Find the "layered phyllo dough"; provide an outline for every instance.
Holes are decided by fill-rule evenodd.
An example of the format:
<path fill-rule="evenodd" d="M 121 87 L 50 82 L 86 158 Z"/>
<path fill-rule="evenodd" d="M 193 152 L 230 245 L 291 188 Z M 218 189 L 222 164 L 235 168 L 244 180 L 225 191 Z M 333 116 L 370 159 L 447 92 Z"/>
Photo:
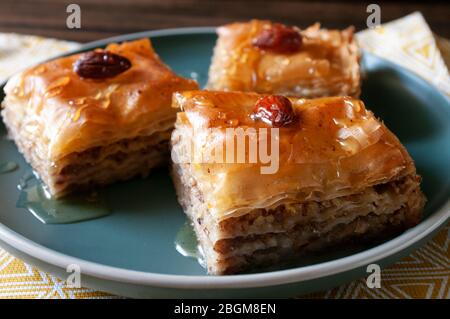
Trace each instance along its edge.
<path fill-rule="evenodd" d="M 5 87 L 6 96 L 2 105 L 2 116 L 11 138 L 54 196 L 59 197 L 71 192 L 130 178 L 139 175 L 146 176 L 150 169 L 168 160 L 168 143 L 175 119 L 176 110 L 171 107 L 171 96 L 174 91 L 198 89 L 196 82 L 178 76 L 163 63 L 153 49 L 148 38 L 135 41 L 108 45 L 106 49 L 100 49 L 57 59 L 27 70 L 11 78 Z"/>
<path fill-rule="evenodd" d="M 179 201 L 192 223 L 202 248 L 210 274 L 230 274 L 245 271 L 255 267 L 275 265 L 308 253 L 347 242 L 383 238 L 416 225 L 420 220 L 425 198 L 420 189 L 420 180 L 413 161 L 396 136 L 364 106 L 362 101 L 349 97 L 333 97 L 313 99 L 288 98 L 281 96 L 236 92 L 194 91 L 174 94 L 174 106 L 183 110 L 178 114 L 171 141 L 174 179 Z"/>
<path fill-rule="evenodd" d="M 321 29 L 318 23 L 304 30 L 268 21 L 253 20 L 245 23 L 234 23 L 217 28 L 218 37 L 209 73 L 208 89 L 214 90 L 237 91 L 248 91 L 261 93 L 280 94 L 308 98 L 341 95 L 345 95 L 357 97 L 360 92 L 360 73 L 358 48 L 353 36 L 353 29 L 349 28 L 345 30 L 331 30 Z"/>

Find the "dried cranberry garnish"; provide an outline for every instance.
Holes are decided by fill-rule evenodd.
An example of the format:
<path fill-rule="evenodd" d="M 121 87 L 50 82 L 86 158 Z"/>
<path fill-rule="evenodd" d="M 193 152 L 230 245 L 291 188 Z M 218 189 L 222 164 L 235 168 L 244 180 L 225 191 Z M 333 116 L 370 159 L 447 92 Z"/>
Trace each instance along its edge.
<path fill-rule="evenodd" d="M 271 95 L 260 98 L 256 103 L 252 115 L 252 119 L 256 120 L 260 120 L 274 127 L 280 127 L 292 123 L 295 119 L 295 113 L 293 109 L 292 104 L 289 99 L 283 96 L 275 95 Z"/>
<path fill-rule="evenodd" d="M 284 54 L 294 53 L 300 50 L 302 43 L 302 38 L 299 32 L 295 29 L 282 24 L 276 23 L 267 29 L 263 29 L 259 35 L 253 40 L 252 45 L 260 49 Z"/>
<path fill-rule="evenodd" d="M 82 54 L 80 57 L 73 65 L 74 71 L 81 77 L 85 78 L 98 79 L 114 77 L 121 73 L 127 71 L 131 66 L 131 62 L 126 58 L 117 54 L 112 53 L 108 51 L 93 51 Z"/>

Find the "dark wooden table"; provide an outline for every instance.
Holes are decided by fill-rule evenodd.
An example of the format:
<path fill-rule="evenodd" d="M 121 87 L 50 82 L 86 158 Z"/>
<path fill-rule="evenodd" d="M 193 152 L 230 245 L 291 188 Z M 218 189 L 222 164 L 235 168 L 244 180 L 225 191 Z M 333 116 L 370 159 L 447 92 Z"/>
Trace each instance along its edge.
<path fill-rule="evenodd" d="M 217 26 L 228 22 L 256 18 L 271 19 L 303 27 L 319 21 L 327 28 L 342 28 L 353 24 L 357 30 L 365 29 L 367 16 L 366 8 L 369 3 L 374 2 L 381 5 L 381 22 L 389 21 L 415 11 L 421 11 L 435 33 L 450 39 L 450 1 L 392 1 L 388 2 L 374 1 L 368 2 L 346 1 L 244 1 L 168 0 L 69 0 L 0 0 L 0 32 L 14 32 L 26 34 L 32 34 L 84 42 L 120 34 L 155 29 L 191 26 Z M 79 4 L 81 8 L 81 30 L 71 30 L 66 27 L 66 6 L 71 3 Z"/>

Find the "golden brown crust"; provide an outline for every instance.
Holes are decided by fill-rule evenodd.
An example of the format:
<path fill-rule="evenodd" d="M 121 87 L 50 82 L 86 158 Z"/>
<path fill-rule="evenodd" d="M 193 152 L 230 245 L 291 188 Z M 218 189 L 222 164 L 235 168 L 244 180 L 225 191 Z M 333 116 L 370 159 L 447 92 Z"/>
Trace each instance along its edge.
<path fill-rule="evenodd" d="M 154 51 L 148 38 L 135 41 L 108 45 L 107 50 L 127 58 L 131 63 L 131 68 L 113 78 L 99 79 L 84 79 L 74 72 L 73 64 L 80 56 L 79 54 L 54 60 L 30 69 L 12 78 L 5 87 L 6 99 L 4 105 L 5 117 L 29 129 L 39 129 L 41 141 L 47 145 L 48 156 L 55 160 L 73 152 L 79 152 L 94 147 L 141 135 L 148 135 L 160 129 L 159 125 L 168 125 L 175 116 L 175 110 L 170 108 L 171 95 L 175 90 L 198 89 L 196 82 L 179 77 L 162 62 Z M 12 105 L 26 103 L 26 110 L 13 110 Z M 20 119 L 26 112 L 26 118 Z"/>
<path fill-rule="evenodd" d="M 275 24 L 269 21 L 253 20 L 245 23 L 233 23 L 217 28 L 218 39 L 209 73 L 209 80 L 207 88 L 213 90 L 240 91 L 252 91 L 260 93 L 272 93 L 311 98 L 325 96 L 341 95 L 358 96 L 360 92 L 360 82 L 359 53 L 358 48 L 353 36 L 353 27 L 341 31 L 321 29 L 318 23 L 304 30 L 298 30 L 302 38 L 302 43 L 300 51 L 288 54 L 281 54 L 258 49 L 251 44 L 263 29 L 269 29 Z"/>
<path fill-rule="evenodd" d="M 140 175 L 145 176 L 154 167 L 168 160 L 168 142 L 177 112 L 171 106 L 172 93 L 177 90 L 198 89 L 197 82 L 179 77 L 164 64 L 153 50 L 149 39 L 135 41 L 109 45 L 106 50 L 127 59 L 131 62 L 131 67 L 123 72 L 111 77 L 95 79 L 80 77 L 74 68 L 74 63 L 80 58 L 79 54 L 54 60 L 32 68 L 12 78 L 5 87 L 6 96 L 3 106 L 2 116 L 10 134 L 23 154 L 54 196 L 60 197 L 70 192 L 106 184 Z"/>
<path fill-rule="evenodd" d="M 176 129 L 172 135 L 172 157 L 178 162 L 192 164 L 188 167 L 205 197 L 205 201 L 220 218 L 239 213 L 242 209 L 263 207 L 281 200 L 288 201 L 325 200 L 360 192 L 367 187 L 397 179 L 410 174 L 415 174 L 415 167 L 413 161 L 397 138 L 368 110 L 360 100 L 344 97 L 323 98 L 310 100 L 290 98 L 297 117 L 297 122 L 279 129 L 279 145 L 278 170 L 272 174 L 261 174 L 261 167 L 266 165 L 259 160 L 255 163 L 215 163 L 207 161 L 192 162 L 193 158 L 186 158 L 186 146 L 197 145 L 191 149 L 198 154 L 213 154 L 218 144 L 227 140 L 226 128 L 258 129 L 271 127 L 260 121 L 254 121 L 250 116 L 253 106 L 261 96 L 253 93 L 194 91 L 175 94 L 174 105 L 185 111 L 178 114 Z M 210 135 L 211 128 L 217 129 Z M 272 133 L 268 130 L 268 140 Z M 246 143 L 247 151 L 250 143 Z M 258 150 L 261 145 L 258 140 Z"/>

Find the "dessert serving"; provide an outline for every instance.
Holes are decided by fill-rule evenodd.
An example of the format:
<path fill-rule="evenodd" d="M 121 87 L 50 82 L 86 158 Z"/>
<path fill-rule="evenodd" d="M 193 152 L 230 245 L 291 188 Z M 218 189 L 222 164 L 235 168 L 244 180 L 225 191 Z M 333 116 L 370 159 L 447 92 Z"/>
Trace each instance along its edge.
<path fill-rule="evenodd" d="M 358 48 L 353 36 L 353 29 L 337 30 L 321 29 L 318 23 L 304 30 L 268 21 L 253 20 L 245 23 L 234 23 L 217 28 L 218 38 L 209 72 L 208 89 L 214 90 L 237 91 L 251 91 L 262 93 L 280 94 L 307 98 L 339 95 L 358 96 L 360 92 L 360 73 Z"/>
<path fill-rule="evenodd" d="M 168 143 L 175 118 L 176 110 L 171 107 L 171 96 L 174 91 L 198 89 L 197 82 L 179 77 L 162 62 L 154 51 L 148 38 L 120 44 L 110 44 L 106 48 L 57 59 L 27 70 L 11 78 L 5 87 L 6 96 L 3 103 L 2 116 L 10 136 L 16 143 L 20 151 L 55 197 L 60 197 L 71 192 L 130 178 L 139 175 L 147 175 L 150 169 L 168 159 Z"/>
<path fill-rule="evenodd" d="M 260 95 L 255 93 L 200 91 L 189 91 L 174 94 L 174 107 L 180 108 L 171 140 L 174 178 L 179 201 L 192 222 L 203 251 L 209 273 L 218 275 L 242 272 L 260 266 L 275 265 L 302 255 L 353 240 L 369 240 L 383 238 L 413 226 L 419 222 L 426 199 L 420 189 L 420 180 L 413 161 L 396 136 L 364 106 L 362 101 L 349 97 L 331 97 L 314 99 L 288 98 L 278 95 Z M 227 161 L 225 153 L 234 150 L 238 155 L 239 135 L 229 133 L 237 129 L 247 134 L 243 144 L 246 161 Z M 262 173 L 262 168 L 268 163 L 260 156 L 262 147 L 272 151 L 271 158 L 278 162 L 273 171 Z M 255 148 L 250 148 L 252 137 L 257 136 Z M 249 160 L 256 149 L 259 154 L 253 162 Z"/>
<path fill-rule="evenodd" d="M 105 217 L 101 231 L 86 239 L 86 247 L 102 241 L 97 236 L 108 234 L 111 241 L 94 249 L 115 251 L 117 245 L 136 248 L 122 251 L 124 260 L 131 260 L 148 273 L 187 274 L 199 271 L 181 257 L 196 257 L 211 275 L 225 275 L 291 266 L 288 262 L 306 262 L 305 254 L 326 253 L 318 259 L 330 261 L 328 253 L 341 245 L 387 239 L 420 223 L 426 201 L 413 159 L 399 140 L 370 110 L 370 106 L 385 108 L 386 120 L 391 121 L 389 114 L 397 114 L 396 87 L 390 87 L 384 104 L 376 106 L 376 92 L 387 92 L 387 86 L 369 83 L 364 102 L 359 99 L 361 87 L 360 55 L 351 28 L 340 30 L 321 29 L 318 24 L 302 29 L 268 21 L 252 20 L 219 27 L 217 42 L 210 31 L 191 47 L 188 42 L 161 35 L 157 42 L 169 63 L 194 78 L 210 69 L 206 90 L 201 90 L 197 82 L 177 75 L 160 59 L 147 38 L 128 42 L 108 44 L 108 39 L 97 49 L 62 57 L 30 68 L 12 77 L 5 86 L 1 114 L 8 134 L 31 167 L 27 165 L 7 140 L 2 143 L 15 152 L 4 157 L 10 185 L 15 177 L 17 201 L 13 203 L 15 209 L 26 209 L 44 224 L 64 224 Z M 160 164 L 168 164 L 180 207 L 176 202 L 170 176 L 166 170 L 157 171 L 144 180 L 97 191 L 97 187 L 136 177 L 145 177 Z M 147 255 L 158 255 L 158 260 L 128 258 Z M 196 54 L 178 55 L 179 45 Z M 211 46 L 216 45 L 210 66 L 210 52 L 202 49 Z M 113 222 L 124 218 L 131 222 L 117 226 Z M 117 228 L 135 236 L 117 236 Z M 188 221 L 180 229 L 183 210 Z M 363 63 L 368 73 L 371 63 Z M 403 238 L 420 228 L 405 233 Z"/>

